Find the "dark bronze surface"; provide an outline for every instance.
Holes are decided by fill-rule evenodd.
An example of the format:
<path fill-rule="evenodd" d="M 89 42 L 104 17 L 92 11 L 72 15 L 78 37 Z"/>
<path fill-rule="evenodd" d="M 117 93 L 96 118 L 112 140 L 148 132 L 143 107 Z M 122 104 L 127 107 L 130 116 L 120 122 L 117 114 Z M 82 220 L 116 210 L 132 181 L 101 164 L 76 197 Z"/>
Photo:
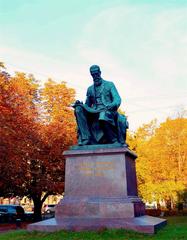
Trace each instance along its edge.
<path fill-rule="evenodd" d="M 128 123 L 126 117 L 123 115 L 118 113 L 117 111 L 121 103 L 121 99 L 117 90 L 113 82 L 108 81 L 101 79 L 101 74 L 100 67 L 96 65 L 90 66 L 90 73 L 93 79 L 93 84 L 88 88 L 87 93 L 85 104 L 77 100 L 73 105 L 75 112 L 76 119 L 77 123 L 78 135 L 78 145 L 84 145 L 107 144 L 125 144 L 126 136 L 126 130 L 128 127 Z"/>

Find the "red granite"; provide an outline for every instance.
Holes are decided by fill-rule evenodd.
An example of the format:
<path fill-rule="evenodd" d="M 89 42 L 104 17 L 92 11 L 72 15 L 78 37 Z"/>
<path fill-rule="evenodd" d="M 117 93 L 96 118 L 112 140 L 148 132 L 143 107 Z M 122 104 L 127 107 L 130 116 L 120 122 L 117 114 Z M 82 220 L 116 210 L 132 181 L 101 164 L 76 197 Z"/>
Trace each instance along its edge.
<path fill-rule="evenodd" d="M 96 230 L 104 227 L 109 228 L 125 228 L 147 233 L 154 233 L 158 227 L 160 227 L 166 224 L 166 220 L 145 216 L 145 207 L 143 202 L 137 195 L 137 185 L 135 163 L 136 155 L 127 148 L 123 147 L 118 147 L 118 148 L 87 150 L 71 150 L 64 152 L 66 159 L 65 188 L 65 196 L 56 207 L 55 214 L 55 219 L 43 221 L 38 223 L 32 224 L 28 226 L 28 230 L 51 231 L 55 231 L 60 229 L 73 230 L 77 231 L 82 230 Z"/>
<path fill-rule="evenodd" d="M 29 225 L 28 228 L 29 231 L 35 231 L 52 232 L 62 230 L 78 231 L 91 230 L 99 230 L 104 228 L 113 229 L 120 229 L 122 228 L 132 230 L 143 233 L 153 234 L 157 232 L 157 230 L 166 225 L 166 220 L 149 216 L 140 216 L 142 217 L 137 217 L 124 219 L 120 218 L 111 218 L 113 219 L 107 218 L 78 218 L 74 217 L 70 218 L 65 218 L 61 221 L 59 221 L 54 218 Z"/>

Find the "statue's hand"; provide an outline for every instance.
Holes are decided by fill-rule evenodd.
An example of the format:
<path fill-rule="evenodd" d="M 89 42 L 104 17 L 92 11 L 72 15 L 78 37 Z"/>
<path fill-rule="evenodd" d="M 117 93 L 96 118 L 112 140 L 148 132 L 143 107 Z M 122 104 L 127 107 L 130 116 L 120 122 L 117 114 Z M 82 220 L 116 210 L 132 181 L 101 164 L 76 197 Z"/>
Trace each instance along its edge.
<path fill-rule="evenodd" d="M 106 105 L 106 109 L 109 110 L 115 110 L 116 109 L 116 105 L 113 103 L 109 103 L 111 104 Z"/>
<path fill-rule="evenodd" d="M 72 104 L 73 109 L 74 108 L 79 105 L 82 105 L 84 103 L 78 100 L 76 100 L 75 103 Z"/>
<path fill-rule="evenodd" d="M 75 103 L 77 105 L 82 104 L 84 103 L 78 100 L 76 100 Z"/>

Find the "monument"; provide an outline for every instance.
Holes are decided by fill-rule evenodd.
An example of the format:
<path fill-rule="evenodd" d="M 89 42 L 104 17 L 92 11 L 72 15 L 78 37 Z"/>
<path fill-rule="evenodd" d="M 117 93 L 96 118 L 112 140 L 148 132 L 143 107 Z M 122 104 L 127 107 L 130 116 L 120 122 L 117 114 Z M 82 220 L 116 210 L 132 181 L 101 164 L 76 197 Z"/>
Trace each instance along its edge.
<path fill-rule="evenodd" d="M 89 69 L 94 83 L 88 88 L 86 100 L 85 104 L 77 100 L 73 105 L 77 122 L 78 145 L 72 147 L 63 153 L 66 159 L 65 184 L 65 197 L 57 204 L 55 212 L 55 218 L 28 225 L 28 231 L 38 230 L 51 232 L 62 229 L 75 231 L 86 230 L 96 230 L 104 228 L 124 228 L 146 233 L 155 233 L 156 230 L 166 224 L 166 220 L 145 215 L 145 205 L 138 196 L 135 162 L 136 156 L 128 147 L 126 143 L 126 131 L 128 124 L 126 117 L 118 113 L 118 109 L 121 103 L 121 99 L 114 84 L 101 78 L 101 72 L 99 66 L 94 65 Z"/>
<path fill-rule="evenodd" d="M 101 78 L 101 74 L 100 67 L 96 65 L 90 66 L 90 73 L 93 79 L 94 84 L 89 87 L 87 91 L 85 104 L 77 100 L 73 106 L 75 109 L 75 114 L 77 122 L 78 130 L 78 145 L 90 145 L 97 144 L 110 143 L 114 144 L 119 143 L 124 144 L 126 137 L 126 129 L 128 128 L 128 124 L 127 120 L 125 116 L 118 113 L 117 111 L 121 103 L 121 99 L 117 90 L 114 84 Z"/>

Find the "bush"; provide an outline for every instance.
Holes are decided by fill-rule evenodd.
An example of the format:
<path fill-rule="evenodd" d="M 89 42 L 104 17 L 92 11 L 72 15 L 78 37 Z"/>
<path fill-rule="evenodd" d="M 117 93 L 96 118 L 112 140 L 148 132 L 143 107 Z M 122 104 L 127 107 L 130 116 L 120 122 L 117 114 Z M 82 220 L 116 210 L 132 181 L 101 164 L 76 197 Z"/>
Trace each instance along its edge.
<path fill-rule="evenodd" d="M 161 209 L 146 209 L 145 214 L 146 212 L 146 215 L 157 217 L 161 215 Z"/>

